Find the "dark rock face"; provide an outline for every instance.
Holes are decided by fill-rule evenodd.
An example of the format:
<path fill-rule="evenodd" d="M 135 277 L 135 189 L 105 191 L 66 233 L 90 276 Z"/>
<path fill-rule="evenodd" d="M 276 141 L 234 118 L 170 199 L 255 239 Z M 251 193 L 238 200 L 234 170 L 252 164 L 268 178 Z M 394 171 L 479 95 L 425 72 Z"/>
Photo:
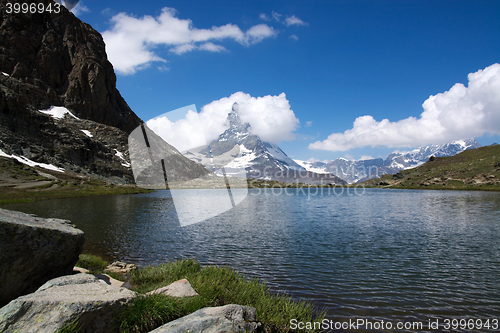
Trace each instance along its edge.
<path fill-rule="evenodd" d="M 0 0 L 1 11 L 0 42 L 0 103 L 0 147 L 5 153 L 23 156 L 36 162 L 50 164 L 88 176 L 114 177 L 117 183 L 134 182 L 129 164 L 127 142 L 128 134 L 142 122 L 128 106 L 116 88 L 116 77 L 105 53 L 105 45 L 100 34 L 87 24 L 83 23 L 61 5 L 61 13 L 7 14 L 5 10 L 6 0 Z M 64 106 L 79 120 L 67 115 L 60 120 L 38 111 L 48 109 L 52 106 Z M 33 3 L 55 4 L 50 0 L 26 2 Z M 86 134 L 82 130 L 90 131 L 92 137 Z"/>
<path fill-rule="evenodd" d="M 148 188 L 165 189 L 168 182 L 180 182 L 195 179 L 211 174 L 210 172 L 201 165 L 185 157 L 174 147 L 165 142 L 162 138 L 155 134 L 148 126 L 144 124 L 133 131 L 129 137 L 129 145 L 131 164 L 134 170 L 134 175 L 136 184 L 141 187 Z"/>
<path fill-rule="evenodd" d="M 69 221 L 57 219 L 45 219 L 18 212 L 0 209 L 0 282 L 0 307 L 19 296 L 34 291 L 49 280 L 55 277 L 71 273 L 84 244 L 84 235 L 82 231 L 73 227 Z"/>
<path fill-rule="evenodd" d="M 134 182 L 128 150 L 128 135 L 143 123 L 129 107 L 116 88 L 116 77 L 111 64 L 107 59 L 103 37 L 89 25 L 82 22 L 61 5 L 61 13 L 7 14 L 5 10 L 8 0 L 0 0 L 0 103 L 0 148 L 5 154 L 22 156 L 38 163 L 50 164 L 85 177 L 102 178 L 110 182 L 121 184 Z M 75 117 L 67 114 L 60 120 L 38 111 L 48 109 L 53 106 L 64 107 Z M 197 168 L 196 164 L 181 156 L 176 163 L 182 169 Z M 24 1 L 30 3 L 55 4 L 52 0 Z M 174 148 L 164 142 L 167 147 Z"/>
<path fill-rule="evenodd" d="M 35 109 L 46 109 L 52 105 L 64 106 L 73 112 L 77 117 L 90 120 L 118 128 L 128 133 L 140 124 L 140 120 L 128 106 L 116 88 L 116 77 L 111 64 L 107 59 L 103 37 L 89 25 L 82 22 L 61 5 L 61 13 L 7 14 L 4 9 L 8 0 L 0 0 L 1 10 L 0 49 L 0 70 L 10 75 L 10 80 L 2 81 L 2 100 L 1 111 L 7 115 L 5 120 L 12 126 L 17 125 L 12 120 L 13 116 L 18 117 L 19 112 L 28 112 Z M 30 3 L 55 3 L 50 0 L 36 1 L 24 1 Z"/>

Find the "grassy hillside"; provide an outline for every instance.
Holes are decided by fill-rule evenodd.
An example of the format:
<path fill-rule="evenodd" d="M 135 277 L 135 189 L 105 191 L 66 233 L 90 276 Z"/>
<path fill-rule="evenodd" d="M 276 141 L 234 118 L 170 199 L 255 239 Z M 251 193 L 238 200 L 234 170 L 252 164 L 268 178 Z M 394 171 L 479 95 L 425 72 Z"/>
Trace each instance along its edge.
<path fill-rule="evenodd" d="M 120 186 L 111 184 L 104 181 L 95 179 L 74 173 L 67 172 L 63 173 L 25 165 L 13 159 L 0 157 L 0 205 L 4 204 L 20 202 L 26 202 L 57 198 L 82 197 L 82 196 L 101 195 L 123 194 L 149 192 L 150 191 L 134 186 Z"/>
<path fill-rule="evenodd" d="M 414 189 L 447 189 L 470 190 L 500 190 L 500 145 L 494 145 L 468 150 L 454 156 L 448 157 L 440 157 L 432 158 L 424 164 L 415 168 L 401 171 L 394 175 L 385 175 L 379 178 L 367 181 L 361 184 L 367 186 L 397 188 Z"/>

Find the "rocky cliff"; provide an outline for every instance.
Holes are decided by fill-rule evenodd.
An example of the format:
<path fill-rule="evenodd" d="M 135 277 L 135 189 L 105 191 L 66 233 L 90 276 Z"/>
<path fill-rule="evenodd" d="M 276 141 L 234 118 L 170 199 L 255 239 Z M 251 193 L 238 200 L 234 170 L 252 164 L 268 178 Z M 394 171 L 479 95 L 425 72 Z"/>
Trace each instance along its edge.
<path fill-rule="evenodd" d="M 37 163 L 50 164 L 67 172 L 110 178 L 118 182 L 133 182 L 127 143 L 129 133 L 139 126 L 142 122 L 127 104 L 116 88 L 116 77 L 111 64 L 107 59 L 103 37 L 89 25 L 81 21 L 61 5 L 60 13 L 9 14 L 5 11 L 7 0 L 0 0 L 0 145 L 1 155 L 21 157 Z M 28 0 L 27 3 L 55 3 L 51 0 Z M 196 166 L 193 162 L 183 159 L 183 167 L 188 168 Z"/>
<path fill-rule="evenodd" d="M 140 124 L 140 119 L 133 113 L 116 88 L 116 77 L 111 64 L 107 59 L 104 42 L 101 35 L 89 25 L 81 21 L 63 7 L 60 13 L 8 14 L 2 8 L 0 33 L 1 71 L 11 76 L 3 75 L 2 90 L 5 99 L 1 105 L 3 113 L 11 116 L 3 117 L 8 121 L 15 116 L 19 117 L 19 113 L 48 108 L 52 105 L 65 106 L 77 117 L 94 121 L 130 132 Z M 49 4 L 51 0 L 27 1 L 28 2 Z M 0 0 L 0 4 L 4 7 L 8 0 Z"/>

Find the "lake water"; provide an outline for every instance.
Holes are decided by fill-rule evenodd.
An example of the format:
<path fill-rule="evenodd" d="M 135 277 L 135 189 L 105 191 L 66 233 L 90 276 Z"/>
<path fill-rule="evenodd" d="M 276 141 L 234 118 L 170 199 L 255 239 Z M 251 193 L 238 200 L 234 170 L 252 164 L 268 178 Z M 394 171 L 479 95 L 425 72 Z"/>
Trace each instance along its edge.
<path fill-rule="evenodd" d="M 486 192 L 361 189 L 332 193 L 291 189 L 287 192 L 253 189 L 242 203 L 231 210 L 201 223 L 180 227 L 170 191 L 160 191 L 148 194 L 53 200 L 5 207 L 44 216 L 69 219 L 86 233 L 86 242 L 84 251 L 141 265 L 155 264 L 179 258 L 194 258 L 205 264 L 228 265 L 250 276 L 266 281 L 274 291 L 285 291 L 295 298 L 310 301 L 320 308 L 327 309 L 327 319 L 340 323 L 361 318 L 379 322 L 383 320 L 393 325 L 397 323 L 423 322 L 423 331 L 437 332 L 427 327 L 430 319 L 443 325 L 446 319 L 480 319 L 484 323 L 500 319 L 500 193 Z M 207 195 L 216 190 L 197 190 Z M 472 331 L 458 327 L 454 332 Z M 381 331 L 404 331 L 392 328 Z M 477 331 L 492 332 L 483 328 Z"/>

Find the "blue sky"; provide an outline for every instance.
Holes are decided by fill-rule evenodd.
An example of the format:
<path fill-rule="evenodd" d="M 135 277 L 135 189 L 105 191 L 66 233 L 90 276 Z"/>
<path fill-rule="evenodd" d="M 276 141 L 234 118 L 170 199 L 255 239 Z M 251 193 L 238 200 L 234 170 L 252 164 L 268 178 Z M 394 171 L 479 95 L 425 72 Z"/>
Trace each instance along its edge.
<path fill-rule="evenodd" d="M 500 1 L 241 1 L 109 1 L 81 0 L 77 16 L 105 36 L 111 61 L 117 71 L 117 87 L 134 112 L 145 121 L 169 111 L 193 104 L 209 118 L 223 112 L 215 108 L 227 105 L 219 101 L 241 91 L 246 95 L 239 95 L 247 120 L 269 117 L 280 135 L 270 136 L 291 157 L 304 160 L 312 158 L 331 160 L 342 156 L 358 159 L 364 156 L 383 157 L 395 150 L 406 150 L 424 143 L 438 143 L 463 135 L 475 136 L 482 145 L 500 141 L 499 69 L 491 66 L 500 62 Z M 439 114 L 440 123 L 429 124 L 419 120 L 424 110 L 422 106 L 429 96 L 446 93 L 427 105 L 426 115 Z M 256 112 L 257 98 L 266 96 L 262 101 L 267 108 L 267 114 Z M 137 42 L 150 57 L 138 61 Z M 477 73 L 471 78 L 478 88 L 469 89 L 468 73 Z M 264 133 L 269 127 L 261 127 L 255 122 L 256 133 Z M 466 85 L 449 91 L 457 82 Z M 483 118 L 475 120 L 477 112 L 484 112 Z M 191 21 L 187 30 L 182 30 L 182 24 Z M 482 105 L 478 111 L 473 108 Z"/>

